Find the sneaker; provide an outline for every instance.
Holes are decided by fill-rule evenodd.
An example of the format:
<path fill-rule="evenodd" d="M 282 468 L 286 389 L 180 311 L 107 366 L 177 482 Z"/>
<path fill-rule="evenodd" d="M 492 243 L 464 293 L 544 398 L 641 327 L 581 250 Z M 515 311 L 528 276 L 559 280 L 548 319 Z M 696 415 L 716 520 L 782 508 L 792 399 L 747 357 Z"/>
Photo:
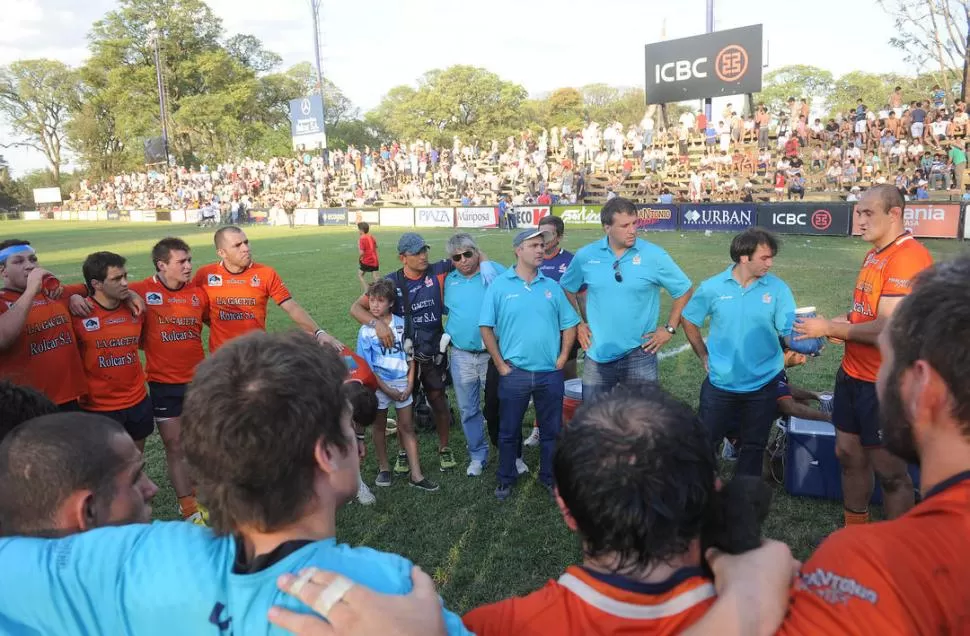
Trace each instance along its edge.
<path fill-rule="evenodd" d="M 724 438 L 721 454 L 722 459 L 726 461 L 733 462 L 737 460 L 738 456 L 737 450 L 733 444 L 726 438 Z"/>
<path fill-rule="evenodd" d="M 375 503 L 376 499 L 375 495 L 371 491 L 363 481 L 360 481 L 357 496 L 357 501 L 361 504 L 366 506 Z"/>
<path fill-rule="evenodd" d="M 540 438 L 539 431 L 538 427 L 533 427 L 531 434 L 529 436 L 523 443 L 524 446 L 531 447 L 538 446 L 540 443 Z"/>
<path fill-rule="evenodd" d="M 393 469 L 393 473 L 401 475 L 408 474 L 410 471 L 406 452 L 400 451 L 398 455 Z"/>
<path fill-rule="evenodd" d="M 426 492 L 435 492 L 439 490 L 438 484 L 424 477 L 421 481 L 417 482 L 409 479 L 409 485 L 413 487 L 417 488 Z"/>
<path fill-rule="evenodd" d="M 389 487 L 391 484 L 391 471 L 380 471 L 375 481 L 375 485 L 379 487 Z"/>
<path fill-rule="evenodd" d="M 471 476 L 476 477 L 481 475 L 483 471 L 484 467 L 484 462 L 477 460 L 472 460 L 469 465 L 466 472 L 467 476 Z"/>
<path fill-rule="evenodd" d="M 203 516 L 203 514 L 199 511 L 184 519 L 185 522 L 191 523 L 198 526 L 204 527 L 208 527 L 207 521 Z"/>
<path fill-rule="evenodd" d="M 397 424 L 395 419 L 391 418 L 387 418 L 385 432 L 386 430 L 386 435 L 391 435 L 397 433 Z"/>
<path fill-rule="evenodd" d="M 511 485 L 505 484 L 499 484 L 494 493 L 497 500 L 501 502 L 506 500 L 510 496 L 511 492 Z"/>
<path fill-rule="evenodd" d="M 439 451 L 439 457 L 440 471 L 445 472 L 454 469 L 457 465 L 452 452 L 447 446 Z"/>
<path fill-rule="evenodd" d="M 518 475 L 523 475 L 529 473 L 529 468 L 525 462 L 521 458 L 517 458 L 515 464 Z"/>

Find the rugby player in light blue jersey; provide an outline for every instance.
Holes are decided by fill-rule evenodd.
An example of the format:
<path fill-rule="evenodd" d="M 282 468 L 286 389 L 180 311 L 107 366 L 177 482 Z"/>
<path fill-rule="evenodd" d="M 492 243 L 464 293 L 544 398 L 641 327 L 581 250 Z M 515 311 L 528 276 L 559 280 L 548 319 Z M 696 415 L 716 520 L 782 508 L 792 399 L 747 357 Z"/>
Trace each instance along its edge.
<path fill-rule="evenodd" d="M 303 613 L 309 609 L 277 590 L 276 578 L 311 566 L 330 570 L 385 594 L 405 594 L 411 590 L 411 562 L 399 556 L 337 543 L 335 511 L 357 494 L 359 466 L 350 411 L 340 389 L 348 371 L 337 353 L 300 333 L 274 334 L 255 332 L 232 341 L 200 365 L 185 399 L 182 431 L 187 460 L 197 480 L 201 500 L 209 505 L 211 529 L 175 522 L 100 528 L 57 540 L 21 537 L 0 539 L 0 634 L 26 634 L 249 635 L 286 633 L 266 619 L 274 604 Z M 448 634 L 469 634 L 458 617 L 442 608 Z"/>

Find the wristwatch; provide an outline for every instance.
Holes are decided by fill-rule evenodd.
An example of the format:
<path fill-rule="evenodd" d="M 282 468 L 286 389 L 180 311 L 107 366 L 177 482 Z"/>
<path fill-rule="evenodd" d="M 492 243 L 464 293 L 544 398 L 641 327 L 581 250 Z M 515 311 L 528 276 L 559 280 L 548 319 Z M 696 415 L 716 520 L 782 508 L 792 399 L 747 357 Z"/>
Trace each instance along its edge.
<path fill-rule="evenodd" d="M 668 333 L 672 335 L 676 334 L 676 329 L 675 327 L 671 327 L 670 325 L 665 323 L 663 327 Z"/>

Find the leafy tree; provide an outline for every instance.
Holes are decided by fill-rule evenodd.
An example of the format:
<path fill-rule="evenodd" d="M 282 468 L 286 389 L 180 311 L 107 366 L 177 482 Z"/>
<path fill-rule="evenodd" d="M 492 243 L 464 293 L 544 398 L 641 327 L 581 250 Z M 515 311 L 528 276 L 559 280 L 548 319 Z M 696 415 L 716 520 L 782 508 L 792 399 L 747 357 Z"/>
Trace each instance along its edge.
<path fill-rule="evenodd" d="M 965 76 L 970 70 L 968 63 L 970 52 L 967 47 L 970 24 L 970 0 L 877 0 L 878 4 L 894 19 L 894 35 L 889 41 L 891 45 L 903 52 L 905 60 L 913 65 L 918 72 L 932 74 L 935 83 L 948 89 L 958 82 L 962 84 L 961 97 L 966 99 L 968 82 Z"/>
<path fill-rule="evenodd" d="M 0 70 L 0 112 L 6 119 L 14 132 L 21 139 L 1 146 L 6 147 L 20 146 L 34 148 L 43 154 L 56 180 L 59 176 L 66 144 L 66 126 L 69 120 L 71 109 L 78 106 L 80 94 L 77 74 L 66 65 L 58 61 L 43 59 L 19 60 Z"/>
<path fill-rule="evenodd" d="M 238 34 L 228 39 L 224 47 L 229 55 L 246 67 L 257 73 L 265 73 L 274 69 L 281 63 L 282 59 L 279 55 L 264 48 L 261 41 L 254 35 Z"/>
<path fill-rule="evenodd" d="M 789 65 L 774 70 L 764 75 L 763 90 L 755 96 L 755 101 L 766 105 L 771 112 L 776 112 L 787 106 L 787 100 L 792 97 L 797 99 L 803 97 L 813 102 L 827 104 L 834 88 L 835 81 L 831 72 L 811 65 Z"/>
<path fill-rule="evenodd" d="M 560 127 L 566 126 L 570 130 L 576 130 L 584 124 L 586 106 L 583 94 L 575 88 L 559 88 L 551 93 L 543 102 L 547 113 L 546 117 L 549 127 L 555 126 Z"/>

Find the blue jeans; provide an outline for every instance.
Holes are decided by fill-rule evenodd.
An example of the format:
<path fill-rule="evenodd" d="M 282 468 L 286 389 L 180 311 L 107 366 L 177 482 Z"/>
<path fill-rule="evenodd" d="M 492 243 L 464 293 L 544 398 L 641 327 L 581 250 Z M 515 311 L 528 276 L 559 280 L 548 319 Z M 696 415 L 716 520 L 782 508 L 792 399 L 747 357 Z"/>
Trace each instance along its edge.
<path fill-rule="evenodd" d="M 488 456 L 488 446 L 484 419 L 481 404 L 481 393 L 485 386 L 489 357 L 488 353 L 476 353 L 453 347 L 451 351 L 450 369 L 456 400 L 460 411 L 461 423 L 465 436 L 470 459 L 486 463 Z"/>
<path fill-rule="evenodd" d="M 564 376 L 562 370 L 546 372 L 531 372 L 512 367 L 511 373 L 499 378 L 500 419 L 498 481 L 504 485 L 513 485 L 518 477 L 515 462 L 518 456 L 518 442 L 520 438 L 522 422 L 531 397 L 533 401 L 540 430 L 540 461 L 539 480 L 546 485 L 553 485 L 552 461 L 563 415 Z"/>
<path fill-rule="evenodd" d="M 763 387 L 754 391 L 741 393 L 726 391 L 713 386 L 706 377 L 701 388 L 698 414 L 701 421 L 709 433 L 714 448 L 730 430 L 737 428 L 740 433 L 740 451 L 737 463 L 736 475 L 761 476 L 763 467 L 763 457 L 772 423 L 775 418 L 777 409 L 777 391 L 775 381 L 770 381 Z"/>
<path fill-rule="evenodd" d="M 609 391 L 618 384 L 635 385 L 647 382 L 658 382 L 658 362 L 655 354 L 645 352 L 639 347 L 620 358 L 608 363 L 598 363 L 587 356 L 584 363 L 582 379 L 584 403 L 590 403 L 598 396 Z"/>

